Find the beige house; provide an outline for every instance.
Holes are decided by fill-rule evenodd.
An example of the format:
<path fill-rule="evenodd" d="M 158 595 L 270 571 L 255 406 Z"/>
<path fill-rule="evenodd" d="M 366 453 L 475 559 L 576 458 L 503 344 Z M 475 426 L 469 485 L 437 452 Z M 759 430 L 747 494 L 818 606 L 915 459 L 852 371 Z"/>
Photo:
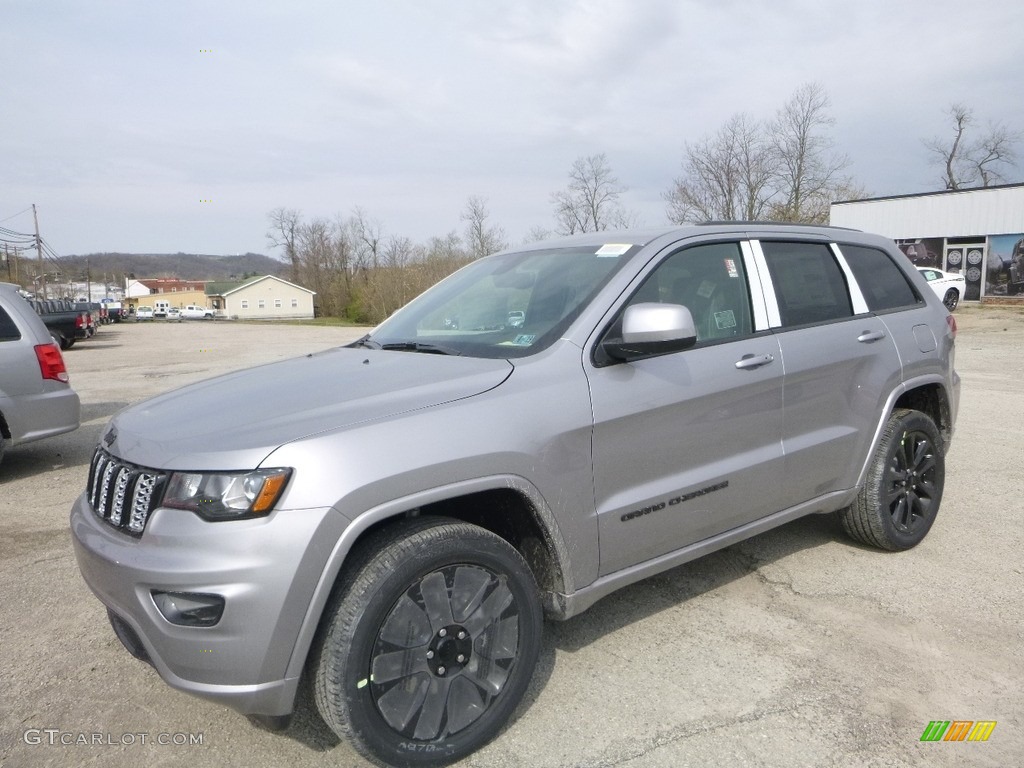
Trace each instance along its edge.
<path fill-rule="evenodd" d="M 315 292 L 272 275 L 252 278 L 242 283 L 215 282 L 207 284 L 206 293 L 209 303 L 220 315 L 232 319 L 281 319 L 310 318 L 314 317 L 313 300 Z"/>

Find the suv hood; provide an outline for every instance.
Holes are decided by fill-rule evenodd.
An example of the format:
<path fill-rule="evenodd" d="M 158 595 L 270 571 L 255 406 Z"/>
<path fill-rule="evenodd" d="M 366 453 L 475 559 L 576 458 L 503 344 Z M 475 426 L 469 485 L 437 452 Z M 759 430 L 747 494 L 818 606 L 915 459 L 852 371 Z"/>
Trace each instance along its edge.
<path fill-rule="evenodd" d="M 499 386 L 514 369 L 508 360 L 469 358 L 410 352 L 338 348 L 328 351 L 232 373 L 178 389 L 127 408 L 112 419 L 100 442 L 124 461 L 152 468 L 186 470 L 253 470 L 277 447 L 292 440 L 469 397 Z"/>

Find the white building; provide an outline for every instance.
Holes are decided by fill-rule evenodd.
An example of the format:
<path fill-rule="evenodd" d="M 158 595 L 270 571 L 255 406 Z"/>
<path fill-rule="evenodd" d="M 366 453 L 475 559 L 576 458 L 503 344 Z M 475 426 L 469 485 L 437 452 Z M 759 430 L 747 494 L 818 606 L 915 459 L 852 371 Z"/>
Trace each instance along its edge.
<path fill-rule="evenodd" d="M 207 294 L 214 309 L 231 319 L 283 319 L 310 318 L 314 317 L 313 300 L 315 292 L 272 275 L 253 278 L 243 283 L 212 283 L 207 286 Z"/>
<path fill-rule="evenodd" d="M 918 266 L 931 266 L 953 272 L 962 272 L 967 282 L 965 300 L 1007 297 L 1024 301 L 1024 184 L 1011 184 L 994 187 L 947 191 L 839 202 L 831 204 L 830 223 L 885 235 L 895 240 L 907 256 Z"/>

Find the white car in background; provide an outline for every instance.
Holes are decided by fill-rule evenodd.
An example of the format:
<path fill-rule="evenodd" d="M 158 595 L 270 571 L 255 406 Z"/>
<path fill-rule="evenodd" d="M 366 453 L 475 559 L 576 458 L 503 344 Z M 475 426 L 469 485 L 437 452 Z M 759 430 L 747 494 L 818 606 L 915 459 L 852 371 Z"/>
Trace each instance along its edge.
<path fill-rule="evenodd" d="M 166 318 L 168 322 L 181 322 L 182 319 L 181 312 L 178 308 L 172 307 L 167 310 L 167 316 Z"/>
<path fill-rule="evenodd" d="M 185 319 L 211 319 L 215 316 L 213 310 L 197 305 L 188 305 L 181 310 L 181 317 Z"/>
<path fill-rule="evenodd" d="M 954 311 L 966 291 L 966 280 L 962 274 L 946 272 L 935 268 L 918 267 L 919 272 L 923 275 L 932 289 L 950 312 Z"/>
<path fill-rule="evenodd" d="M 152 307 L 143 305 L 137 308 L 135 315 L 137 321 L 148 320 L 154 320 L 154 312 Z"/>

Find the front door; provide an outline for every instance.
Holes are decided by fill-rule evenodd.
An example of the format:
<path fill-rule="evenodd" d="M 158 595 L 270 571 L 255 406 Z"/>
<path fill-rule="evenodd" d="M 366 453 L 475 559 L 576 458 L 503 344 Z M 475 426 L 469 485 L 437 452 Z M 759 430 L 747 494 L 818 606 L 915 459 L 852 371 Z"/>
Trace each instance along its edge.
<path fill-rule="evenodd" d="M 625 304 L 654 301 L 687 305 L 694 318 L 699 340 L 693 348 L 660 357 L 626 363 L 587 366 L 595 421 L 593 439 L 594 482 L 601 543 L 601 576 L 664 554 L 757 519 L 776 510 L 782 466 L 783 370 L 778 342 L 770 331 L 755 332 L 745 266 L 738 242 L 722 242 L 681 249 L 666 256 Z"/>

